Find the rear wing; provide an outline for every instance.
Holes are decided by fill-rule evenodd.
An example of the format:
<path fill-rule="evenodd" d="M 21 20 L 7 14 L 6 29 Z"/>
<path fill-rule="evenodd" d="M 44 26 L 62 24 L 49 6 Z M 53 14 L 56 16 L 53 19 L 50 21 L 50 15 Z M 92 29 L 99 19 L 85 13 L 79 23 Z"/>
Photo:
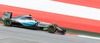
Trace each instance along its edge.
<path fill-rule="evenodd" d="M 2 20 L 6 19 L 7 18 L 12 18 L 12 12 L 4 12 L 2 16 Z"/>

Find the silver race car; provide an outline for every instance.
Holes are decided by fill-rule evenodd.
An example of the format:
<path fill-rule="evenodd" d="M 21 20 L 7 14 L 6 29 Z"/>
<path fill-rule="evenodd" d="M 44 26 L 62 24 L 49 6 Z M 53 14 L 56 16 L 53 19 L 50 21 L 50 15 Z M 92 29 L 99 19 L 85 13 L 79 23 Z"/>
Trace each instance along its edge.
<path fill-rule="evenodd" d="M 12 17 L 12 12 L 4 12 L 2 16 L 2 20 L 3 20 L 5 26 L 21 26 L 31 28 L 37 30 L 35 29 L 45 30 L 49 32 L 50 33 L 55 33 L 56 32 L 61 34 L 64 35 L 66 31 L 66 29 L 63 29 L 56 25 L 57 24 L 52 24 L 45 22 L 37 21 L 36 19 L 32 19 L 32 16 L 30 15 L 26 15 L 14 17 Z"/>

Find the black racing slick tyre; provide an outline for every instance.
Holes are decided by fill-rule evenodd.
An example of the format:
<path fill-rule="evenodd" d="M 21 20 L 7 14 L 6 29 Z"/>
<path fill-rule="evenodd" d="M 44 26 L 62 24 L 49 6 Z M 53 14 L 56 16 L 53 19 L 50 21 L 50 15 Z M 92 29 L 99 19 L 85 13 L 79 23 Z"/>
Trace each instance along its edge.
<path fill-rule="evenodd" d="M 53 26 L 49 26 L 48 28 L 48 32 L 51 33 L 55 33 L 56 32 L 56 28 Z"/>
<path fill-rule="evenodd" d="M 5 26 L 11 26 L 12 24 L 12 20 L 9 18 L 5 18 L 7 19 L 3 19 L 5 20 L 3 21 Z"/>

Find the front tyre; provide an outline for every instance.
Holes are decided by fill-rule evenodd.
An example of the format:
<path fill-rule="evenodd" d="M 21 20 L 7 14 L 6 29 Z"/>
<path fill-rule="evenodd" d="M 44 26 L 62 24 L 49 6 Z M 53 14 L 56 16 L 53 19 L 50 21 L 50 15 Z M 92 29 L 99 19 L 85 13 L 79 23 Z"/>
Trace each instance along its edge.
<path fill-rule="evenodd" d="M 11 26 L 12 24 L 12 20 L 9 18 L 5 18 L 7 19 L 3 19 L 5 20 L 3 21 L 5 26 Z"/>
<path fill-rule="evenodd" d="M 48 32 L 51 33 L 55 33 L 56 32 L 56 28 L 53 26 L 49 26 L 48 28 Z"/>

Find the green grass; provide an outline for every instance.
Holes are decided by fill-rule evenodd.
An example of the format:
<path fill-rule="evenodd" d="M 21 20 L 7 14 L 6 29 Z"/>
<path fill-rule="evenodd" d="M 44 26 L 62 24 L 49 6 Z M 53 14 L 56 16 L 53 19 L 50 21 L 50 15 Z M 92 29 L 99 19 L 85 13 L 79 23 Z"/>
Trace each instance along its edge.
<path fill-rule="evenodd" d="M 0 22 L 2 22 L 2 19 L 0 17 Z"/>

